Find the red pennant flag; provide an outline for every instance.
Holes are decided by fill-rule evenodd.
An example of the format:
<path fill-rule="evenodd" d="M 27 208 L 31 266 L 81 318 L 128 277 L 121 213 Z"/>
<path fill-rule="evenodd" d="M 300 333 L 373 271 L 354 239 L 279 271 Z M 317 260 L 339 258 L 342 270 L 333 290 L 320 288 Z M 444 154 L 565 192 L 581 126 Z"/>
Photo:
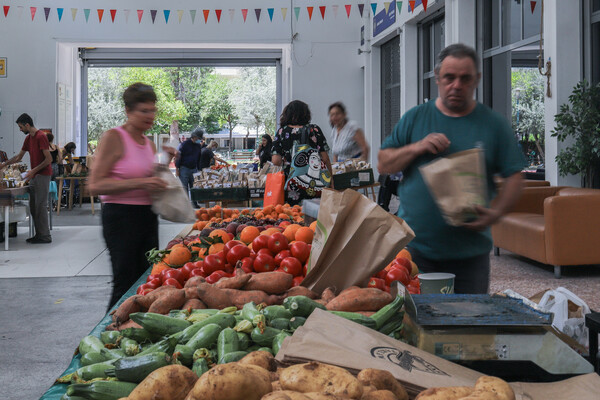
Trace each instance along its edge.
<path fill-rule="evenodd" d="M 204 9 L 203 12 L 204 17 L 205 21 L 205 25 L 207 23 L 208 15 L 209 17 L 210 10 L 206 9 Z"/>
<path fill-rule="evenodd" d="M 218 9 L 219 10 L 215 10 L 215 12 L 217 17 L 218 23 L 220 23 L 221 13 L 222 15 L 222 10 Z"/>
<path fill-rule="evenodd" d="M 348 19 L 350 16 L 351 9 L 352 5 L 348 4 L 349 5 L 345 5 L 346 10 L 347 14 Z"/>
<path fill-rule="evenodd" d="M 115 9 L 110 9 L 110 13 L 113 24 L 114 22 L 117 10 Z"/>
<path fill-rule="evenodd" d="M 414 13 L 415 4 L 415 0 L 409 0 L 409 5 L 412 13 L 413 11 Z"/>
<path fill-rule="evenodd" d="M 137 10 L 138 20 L 140 24 L 141 22 L 141 21 L 144 11 L 142 10 Z"/>
<path fill-rule="evenodd" d="M 533 15 L 536 5 L 537 1 L 532 1 L 534 0 L 530 1 L 531 11 Z"/>
<path fill-rule="evenodd" d="M 99 21 L 100 24 L 102 21 L 104 10 L 105 9 L 97 9 L 97 10 Z"/>
<path fill-rule="evenodd" d="M 426 12 L 427 8 L 427 6 L 428 0 L 422 0 L 422 3 L 424 11 Z"/>
<path fill-rule="evenodd" d="M 31 17 L 33 22 L 37 9 L 37 7 L 30 7 Z"/>
<path fill-rule="evenodd" d="M 320 11 L 322 16 L 323 21 L 324 19 L 326 8 L 326 6 L 319 6 Z"/>
<path fill-rule="evenodd" d="M 3 6 L 4 12 L 5 17 L 7 17 L 8 12 L 10 8 L 10 6 L 5 6 L 7 5 Z"/>
<path fill-rule="evenodd" d="M 309 20 L 311 20 L 314 7 L 307 7 L 308 14 L 309 16 Z"/>
<path fill-rule="evenodd" d="M 246 22 L 247 15 L 248 11 L 248 9 L 243 9 L 241 10 L 242 12 L 244 22 Z"/>

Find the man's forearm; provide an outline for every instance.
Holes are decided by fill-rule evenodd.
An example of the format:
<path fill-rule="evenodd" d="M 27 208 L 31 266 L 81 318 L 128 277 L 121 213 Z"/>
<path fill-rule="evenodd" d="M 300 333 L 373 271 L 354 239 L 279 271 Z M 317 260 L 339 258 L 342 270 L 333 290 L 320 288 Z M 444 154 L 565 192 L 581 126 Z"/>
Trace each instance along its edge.
<path fill-rule="evenodd" d="M 506 178 L 500 191 L 494 203 L 493 208 L 497 210 L 501 216 L 510 211 L 510 210 L 519 199 L 521 195 L 523 184 L 523 180 L 521 172 L 518 172 Z"/>
<path fill-rule="evenodd" d="M 399 148 L 393 148 L 380 150 L 378 156 L 378 169 L 379 173 L 391 174 L 405 170 L 419 155 L 419 154 L 414 144 L 410 144 Z"/>

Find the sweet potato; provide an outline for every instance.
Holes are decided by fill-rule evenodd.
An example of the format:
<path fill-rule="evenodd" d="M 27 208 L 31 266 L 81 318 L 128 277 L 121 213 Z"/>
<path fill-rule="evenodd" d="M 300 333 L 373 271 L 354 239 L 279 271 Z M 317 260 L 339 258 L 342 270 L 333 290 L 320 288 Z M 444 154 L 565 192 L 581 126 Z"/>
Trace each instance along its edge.
<path fill-rule="evenodd" d="M 244 285 L 243 290 L 260 290 L 265 292 L 268 294 L 281 294 L 292 287 L 293 276 L 287 273 L 275 272 L 267 272 L 258 274 L 252 275 L 250 280 Z"/>
<path fill-rule="evenodd" d="M 323 291 L 321 295 L 321 299 L 325 301 L 325 305 L 326 304 L 330 301 L 336 297 L 334 289 L 330 287 L 328 287 Z"/>
<path fill-rule="evenodd" d="M 311 400 L 310 398 L 299 392 L 293 391 L 287 391 L 283 390 L 281 391 L 276 391 L 266 394 L 268 395 L 263 396 L 261 400 Z"/>
<path fill-rule="evenodd" d="M 177 289 L 174 291 L 167 291 L 154 301 L 148 310 L 150 312 L 161 314 L 168 314 L 172 310 L 177 309 L 181 309 L 186 300 L 185 291 L 184 289 Z"/>
<path fill-rule="evenodd" d="M 343 292 L 334 299 L 329 302 L 326 306 L 328 310 L 335 311 L 377 311 L 381 308 L 389 303 L 393 300 L 392 296 L 388 293 L 379 289 L 373 288 L 362 288 Z"/>
<path fill-rule="evenodd" d="M 245 275 L 240 275 L 229 278 L 220 279 L 215 285 L 217 288 L 224 289 L 241 289 L 251 279 L 252 275 L 244 274 Z"/>
<path fill-rule="evenodd" d="M 283 300 L 282 296 L 272 295 L 267 294 L 263 291 L 257 290 L 246 290 L 224 289 L 219 289 L 228 296 L 232 304 L 240 309 L 247 303 L 253 301 L 257 304 L 264 303 L 267 305 L 281 305 Z M 287 274 L 279 273 L 277 274 L 292 276 Z"/>
<path fill-rule="evenodd" d="M 124 400 L 144 400 L 148 399 L 161 400 L 183 400 L 194 386 L 198 378 L 196 374 L 186 367 L 181 365 L 169 365 L 152 371 Z"/>
<path fill-rule="evenodd" d="M 248 354 L 238 361 L 239 364 L 244 365 L 249 364 L 258 366 L 263 368 L 270 372 L 277 371 L 276 362 L 274 357 L 271 353 L 264 351 L 255 351 Z"/>
<path fill-rule="evenodd" d="M 272 391 L 272 387 L 269 372 L 262 368 L 254 365 L 241 365 L 237 363 L 228 363 L 215 366 L 210 370 L 202 375 L 188 394 L 185 400 L 259 400 L 265 395 Z"/>
<path fill-rule="evenodd" d="M 231 289 L 221 289 L 217 288 L 210 284 L 206 283 L 202 283 L 197 286 L 196 291 L 197 289 L 198 298 L 206 304 L 208 308 L 215 309 L 222 309 L 228 307 L 235 305 L 234 304 L 225 290 L 233 290 Z"/>
<path fill-rule="evenodd" d="M 316 392 L 309 392 L 303 394 L 311 400 L 352 400 L 351 398 L 346 396 L 340 395 L 336 395 L 328 393 Z"/>
<path fill-rule="evenodd" d="M 285 369 L 280 376 L 280 382 L 283 389 L 288 390 L 300 391 L 304 393 L 313 392 L 331 394 L 346 397 L 353 399 L 360 399 L 363 393 L 363 387 L 360 381 L 344 369 L 336 366 L 314 362 L 295 365 Z"/>
<path fill-rule="evenodd" d="M 296 286 L 291 288 L 286 291 L 284 297 L 298 296 L 298 295 L 307 297 L 311 299 L 315 299 L 319 298 L 319 295 L 315 292 L 305 287 L 301 286 Z"/>
<path fill-rule="evenodd" d="M 139 305 L 145 310 L 149 309 L 153 302 L 163 294 L 163 292 L 174 290 L 177 290 L 177 288 L 170 286 L 162 286 L 141 297 L 136 300 Z"/>
<path fill-rule="evenodd" d="M 187 280 L 184 286 L 184 288 L 192 287 L 196 287 L 198 284 L 206 282 L 205 278 L 201 276 L 194 276 Z"/>
<path fill-rule="evenodd" d="M 141 328 L 143 327 L 132 320 L 130 318 L 129 320 L 119 326 L 118 325 L 118 330 L 123 330 L 129 328 Z"/>
<path fill-rule="evenodd" d="M 358 289 L 362 289 L 360 287 L 356 286 L 351 286 L 343 290 L 339 293 L 340 295 L 344 293 Z M 333 289 L 334 293 L 335 293 L 335 288 Z"/>
<path fill-rule="evenodd" d="M 116 323 L 117 326 L 129 320 L 129 314 L 137 312 L 142 311 L 142 307 L 137 301 L 137 299 L 144 296 L 138 295 L 134 295 L 125 300 L 116 310 L 112 316 L 112 320 Z"/>
<path fill-rule="evenodd" d="M 205 309 L 207 308 L 206 304 L 200 300 L 198 299 L 189 299 L 183 304 L 182 309 L 184 310 Z"/>
<path fill-rule="evenodd" d="M 398 399 L 394 394 L 394 393 L 388 390 L 376 390 L 378 391 L 373 391 L 371 392 L 365 396 L 363 396 L 361 400 L 398 400 Z"/>

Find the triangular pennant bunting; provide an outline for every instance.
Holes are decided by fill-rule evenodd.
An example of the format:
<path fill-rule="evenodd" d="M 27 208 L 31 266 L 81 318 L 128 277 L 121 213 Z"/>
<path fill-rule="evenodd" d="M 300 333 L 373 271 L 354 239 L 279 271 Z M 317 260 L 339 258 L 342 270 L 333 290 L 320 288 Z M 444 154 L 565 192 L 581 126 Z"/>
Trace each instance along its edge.
<path fill-rule="evenodd" d="M 130 13 L 131 10 L 129 9 L 125 9 L 123 10 L 125 17 L 126 23 L 128 23 L 128 20 Z"/>
<path fill-rule="evenodd" d="M 165 19 L 165 23 L 168 24 L 169 16 L 170 18 L 170 12 L 172 11 L 168 10 L 163 10 L 163 12 Z"/>
<path fill-rule="evenodd" d="M 157 14 L 157 10 L 153 9 L 155 10 L 150 10 L 152 22 L 153 24 L 155 23 L 155 19 Z"/>
<path fill-rule="evenodd" d="M 247 17 L 248 9 L 243 9 L 241 10 L 242 12 L 244 22 L 246 22 Z"/>
<path fill-rule="evenodd" d="M 195 21 L 196 15 L 196 10 L 189 10 L 192 21 L 192 25 Z"/>
<path fill-rule="evenodd" d="M 530 3 L 531 11 L 533 15 L 536 5 L 537 1 L 535 1 L 531 0 Z"/>
<path fill-rule="evenodd" d="M 221 17 L 222 11 L 221 9 L 217 9 L 216 11 L 215 9 L 215 13 L 217 18 L 218 23 L 220 23 L 220 19 Z"/>
<path fill-rule="evenodd" d="M 399 14 L 401 14 L 403 1 L 398 1 L 396 2 Z"/>
<path fill-rule="evenodd" d="M 31 17 L 31 18 L 33 22 L 37 9 L 37 7 L 30 7 Z"/>
<path fill-rule="evenodd" d="M 86 20 L 86 24 L 89 21 L 90 9 L 84 9 L 84 15 Z"/>
<path fill-rule="evenodd" d="M 235 13 L 235 9 L 229 9 L 229 13 L 231 22 L 233 22 L 234 17 Z"/>
<path fill-rule="evenodd" d="M 99 19 L 99 23 L 103 22 L 102 21 L 104 10 L 105 9 L 97 9 L 98 19 Z"/>
<path fill-rule="evenodd" d="M 294 11 L 296 18 L 297 22 L 298 20 L 300 11 L 300 7 L 294 7 Z"/>
<path fill-rule="evenodd" d="M 309 20 L 311 20 L 314 7 L 309 7 L 311 6 L 307 7 L 308 14 L 309 16 Z"/>
<path fill-rule="evenodd" d="M 359 12 L 361 17 L 363 17 L 364 9 L 364 4 L 360 3 L 362 4 L 358 4 L 358 6 Z"/>
<path fill-rule="evenodd" d="M 339 6 L 337 5 L 333 5 L 331 6 L 333 11 L 334 17 L 335 18 L 337 18 L 337 15 Z"/>
<path fill-rule="evenodd" d="M 347 13 L 347 18 L 351 17 L 350 16 L 351 9 L 352 5 L 348 4 L 344 6 L 346 7 L 345 8 Z"/>
<path fill-rule="evenodd" d="M 384 2 L 384 7 L 386 14 L 390 11 L 389 10 L 390 2 Z"/>
<path fill-rule="evenodd" d="M 414 12 L 415 4 L 415 0 L 409 0 L 410 11 L 413 12 Z"/>
<path fill-rule="evenodd" d="M 78 10 L 77 8 L 71 8 L 72 18 L 73 21 L 75 21 Z"/>
<path fill-rule="evenodd" d="M 255 9 L 255 13 L 257 21 L 257 23 L 260 21 L 261 9 Z"/>
<path fill-rule="evenodd" d="M 375 16 L 376 15 L 377 3 L 371 3 L 372 13 L 373 11 L 373 16 Z"/>
<path fill-rule="evenodd" d="M 427 8 L 427 6 L 428 0 L 422 0 L 422 3 L 424 11 L 426 12 Z"/>
<path fill-rule="evenodd" d="M 205 19 L 205 25 L 207 22 L 208 17 L 210 12 L 210 10 L 206 9 L 205 9 L 203 11 L 204 21 Z"/>
<path fill-rule="evenodd" d="M 57 8 L 57 12 L 59 21 L 60 22 L 62 18 L 64 10 L 64 8 Z"/>
<path fill-rule="evenodd" d="M 138 20 L 138 21 L 140 24 L 143 16 L 144 10 L 137 10 Z"/>
<path fill-rule="evenodd" d="M 326 8 L 326 6 L 319 6 L 319 9 L 322 16 L 323 21 L 324 20 Z"/>
<path fill-rule="evenodd" d="M 117 10 L 115 9 L 110 9 L 110 12 L 112 23 L 114 23 L 116 15 Z"/>
<path fill-rule="evenodd" d="M 44 7 L 45 19 L 47 23 L 49 15 L 50 11 L 50 8 L 48 7 Z"/>
<path fill-rule="evenodd" d="M 184 10 L 177 10 L 178 18 L 179 23 L 181 23 L 184 12 Z"/>
<path fill-rule="evenodd" d="M 274 9 L 275 8 L 269 8 L 267 9 L 269 16 L 271 23 L 273 19 Z"/>
<path fill-rule="evenodd" d="M 283 21 L 285 21 L 287 12 L 287 8 L 281 8 L 282 15 Z"/>
<path fill-rule="evenodd" d="M 5 6 L 7 5 L 3 6 L 3 9 L 5 18 L 6 18 L 10 8 L 10 6 Z"/>

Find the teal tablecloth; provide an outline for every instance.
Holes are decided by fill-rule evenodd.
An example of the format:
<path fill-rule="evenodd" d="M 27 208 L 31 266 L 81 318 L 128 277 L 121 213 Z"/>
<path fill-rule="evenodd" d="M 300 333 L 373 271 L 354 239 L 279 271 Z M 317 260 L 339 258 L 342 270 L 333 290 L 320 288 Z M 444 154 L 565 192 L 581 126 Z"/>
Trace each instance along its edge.
<path fill-rule="evenodd" d="M 151 271 L 151 266 L 132 286 L 122 297 L 110 311 L 94 328 L 88 335 L 93 335 L 99 338 L 101 334 L 110 323 L 112 323 L 112 317 L 110 313 L 117 308 L 124 301 L 135 294 L 138 286 L 144 283 Z M 59 400 L 66 392 L 67 384 L 54 384 L 43 394 L 40 400 Z M 73 357 L 67 369 L 61 374 L 57 378 L 74 372 L 81 367 L 80 362 L 81 355 L 78 354 Z"/>

